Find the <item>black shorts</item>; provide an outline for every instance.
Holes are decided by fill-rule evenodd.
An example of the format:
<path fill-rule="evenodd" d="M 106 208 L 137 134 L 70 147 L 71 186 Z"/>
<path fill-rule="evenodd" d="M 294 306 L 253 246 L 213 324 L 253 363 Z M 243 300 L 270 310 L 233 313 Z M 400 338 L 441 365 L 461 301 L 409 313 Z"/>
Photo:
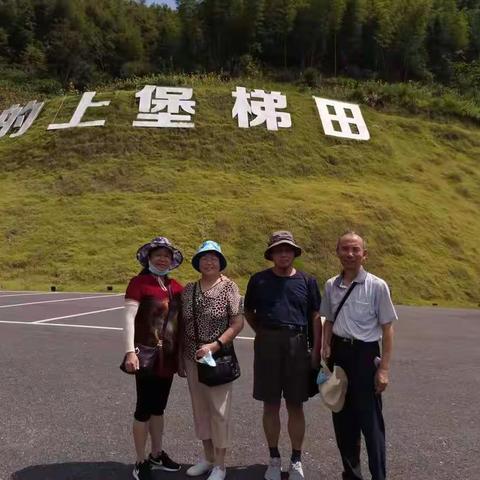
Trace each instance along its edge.
<path fill-rule="evenodd" d="M 137 401 L 134 416 L 135 419 L 141 422 L 145 422 L 149 420 L 151 415 L 162 416 L 166 407 L 173 379 L 173 377 L 164 378 L 152 375 L 135 374 L 136 383 Z"/>
<path fill-rule="evenodd" d="M 308 351 L 306 334 L 287 330 L 270 330 L 262 329 L 257 332 L 254 343 L 254 384 L 253 397 L 258 400 L 272 404 L 281 402 L 282 395 L 288 403 L 299 404 L 308 400 L 308 391 L 310 368 L 310 357 Z"/>

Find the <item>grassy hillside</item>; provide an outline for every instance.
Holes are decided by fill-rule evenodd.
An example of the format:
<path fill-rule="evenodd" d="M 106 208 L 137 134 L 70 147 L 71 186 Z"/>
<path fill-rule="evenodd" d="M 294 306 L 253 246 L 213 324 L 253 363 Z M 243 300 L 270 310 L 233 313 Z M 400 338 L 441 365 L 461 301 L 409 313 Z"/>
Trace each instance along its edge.
<path fill-rule="evenodd" d="M 276 84 L 264 79 L 230 82 L 197 78 L 170 79 L 170 83 L 193 85 L 197 106 L 194 130 L 132 128 L 137 111 L 134 85 L 101 87 L 96 100 L 111 100 L 110 108 L 91 110 L 88 119 L 106 118 L 106 127 L 46 131 L 64 100 L 55 122 L 68 121 L 80 97 L 52 98 L 32 127 L 23 137 L 0 139 L 0 284 L 2 288 L 46 288 L 53 283 L 63 289 L 101 290 L 111 283 L 118 292 L 138 269 L 134 256 L 138 245 L 161 233 L 181 247 L 188 261 L 198 244 L 207 237 L 221 241 L 229 261 L 228 274 L 245 287 L 249 274 L 268 265 L 262 258 L 266 240 L 272 229 L 290 228 L 306 251 L 298 266 L 317 275 L 322 282 L 338 270 L 334 249 L 337 236 L 348 227 L 362 232 L 368 240 L 369 252 L 368 268 L 390 282 L 396 303 L 432 303 L 474 306 L 480 303 L 479 223 L 480 189 L 480 127 L 473 121 L 440 116 L 441 108 L 416 108 L 417 114 L 386 101 L 370 103 L 377 108 L 361 105 L 372 138 L 370 142 L 357 142 L 325 137 L 311 94 L 340 100 L 357 99 L 355 90 L 332 83 L 313 89 L 296 85 Z M 262 126 L 242 131 L 231 118 L 232 92 L 237 84 L 252 88 L 276 89 L 286 93 L 294 128 L 268 133 Z M 195 274 L 187 260 L 175 275 L 182 280 L 193 279 Z M 4 94 L 2 107 L 16 95 Z M 19 91 L 19 99 L 36 97 Z"/>

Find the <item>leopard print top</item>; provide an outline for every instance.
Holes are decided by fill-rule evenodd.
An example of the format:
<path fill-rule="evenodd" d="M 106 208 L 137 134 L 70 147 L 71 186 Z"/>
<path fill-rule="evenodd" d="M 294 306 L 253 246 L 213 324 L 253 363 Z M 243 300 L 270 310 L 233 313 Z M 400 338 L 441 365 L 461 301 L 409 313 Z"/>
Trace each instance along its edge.
<path fill-rule="evenodd" d="M 200 344 L 210 343 L 215 341 L 229 326 L 231 318 L 241 313 L 241 296 L 237 285 L 227 277 L 222 275 L 221 281 L 212 288 L 202 292 L 199 284 L 197 281 L 196 295 L 195 299 L 196 303 L 196 319 Z M 195 360 L 195 353 L 198 348 L 195 341 L 195 335 L 192 306 L 194 287 L 195 283 L 188 283 L 185 287 L 182 293 L 182 310 L 184 329 L 184 357 L 193 361 Z"/>

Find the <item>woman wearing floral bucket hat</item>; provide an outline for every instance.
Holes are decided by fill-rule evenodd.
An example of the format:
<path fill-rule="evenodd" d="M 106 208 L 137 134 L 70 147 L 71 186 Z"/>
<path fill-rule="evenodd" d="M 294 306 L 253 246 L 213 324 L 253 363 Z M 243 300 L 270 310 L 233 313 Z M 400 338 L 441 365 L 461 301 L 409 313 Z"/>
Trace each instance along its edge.
<path fill-rule="evenodd" d="M 133 435 L 137 458 L 132 476 L 137 480 L 152 480 L 151 470 L 176 471 L 180 470 L 180 465 L 170 459 L 162 448 L 163 424 L 163 417 L 176 367 L 176 359 L 178 355 L 178 324 L 177 319 L 180 296 L 183 289 L 182 285 L 168 276 L 169 272 L 178 267 L 184 261 L 181 253 L 166 237 L 157 237 L 138 249 L 136 256 L 143 268 L 141 272 L 130 280 L 125 296 L 125 325 L 124 334 L 125 346 L 124 371 L 135 374 L 137 398 L 133 424 Z M 162 342 L 162 352 L 167 352 L 163 358 L 162 367 L 146 373 L 140 367 L 137 354 L 139 345 L 153 347 Z M 146 445 L 149 432 L 151 437 L 151 453 L 146 457 Z M 162 338 L 158 339 L 160 331 Z"/>
<path fill-rule="evenodd" d="M 188 476 L 199 476 L 210 472 L 208 480 L 222 480 L 226 477 L 225 462 L 226 449 L 229 445 L 232 386 L 231 381 L 213 387 L 199 381 L 199 372 L 196 361 L 210 359 L 216 354 L 230 348 L 234 339 L 243 328 L 243 317 L 240 292 L 237 285 L 231 280 L 221 273 L 227 267 L 227 262 L 218 243 L 208 240 L 201 245 L 192 259 L 192 266 L 201 273 L 201 278 L 196 282 L 187 284 L 182 294 L 183 358 L 191 398 L 196 436 L 203 442 L 205 458 L 185 471 Z"/>

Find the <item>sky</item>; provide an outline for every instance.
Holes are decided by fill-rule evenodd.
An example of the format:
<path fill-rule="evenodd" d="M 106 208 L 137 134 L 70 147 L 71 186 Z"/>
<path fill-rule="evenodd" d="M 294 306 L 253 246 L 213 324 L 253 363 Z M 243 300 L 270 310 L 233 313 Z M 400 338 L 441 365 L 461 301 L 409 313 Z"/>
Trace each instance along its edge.
<path fill-rule="evenodd" d="M 171 7 L 176 7 L 176 1 L 174 0 L 147 0 L 147 3 L 152 4 L 154 3 L 161 4 L 169 5 Z"/>

